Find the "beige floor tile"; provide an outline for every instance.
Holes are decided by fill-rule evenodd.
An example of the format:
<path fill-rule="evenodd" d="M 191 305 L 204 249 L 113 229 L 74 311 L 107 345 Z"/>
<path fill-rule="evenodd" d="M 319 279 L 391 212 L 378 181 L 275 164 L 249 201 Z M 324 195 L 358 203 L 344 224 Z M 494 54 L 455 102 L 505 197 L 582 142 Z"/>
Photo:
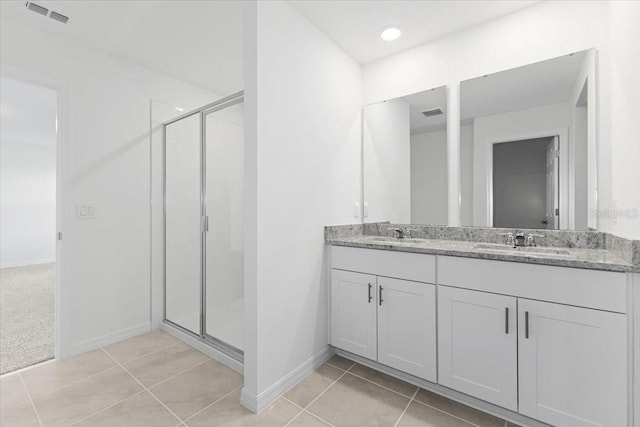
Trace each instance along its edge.
<path fill-rule="evenodd" d="M 0 408 L 4 408 L 16 406 L 27 403 L 29 403 L 29 398 L 27 392 L 19 375 L 20 374 L 14 374 L 7 377 L 0 379 Z"/>
<path fill-rule="evenodd" d="M 324 364 L 306 377 L 299 383 L 286 393 L 285 397 L 296 404 L 305 407 L 345 372 L 327 364 Z"/>
<path fill-rule="evenodd" d="M 36 408 L 45 427 L 65 425 L 83 418 L 117 403 L 141 391 L 142 387 L 128 374 L 121 367 L 116 367 L 77 383 L 40 397 L 34 400 Z"/>
<path fill-rule="evenodd" d="M 334 355 L 327 363 L 335 367 L 343 370 L 347 370 L 355 364 L 356 363 L 352 361 L 342 357 L 338 355 Z"/>
<path fill-rule="evenodd" d="M 151 388 L 152 392 L 179 417 L 184 420 L 242 385 L 242 376 L 230 369 L 215 361 L 210 360 Z"/>
<path fill-rule="evenodd" d="M 264 410 L 258 415 L 251 412 L 240 404 L 240 391 L 238 390 L 208 408 L 185 422 L 190 427 L 207 427 L 214 426 L 237 427 L 259 426 L 262 427 L 281 427 L 287 424 L 291 420 L 300 412 L 299 408 L 283 399 L 279 399 L 272 405 Z"/>
<path fill-rule="evenodd" d="M 398 427 L 473 427 L 472 425 L 459 419 L 445 413 L 419 403 L 414 401 L 409 406 L 407 410 L 398 423 Z"/>
<path fill-rule="evenodd" d="M 210 359 L 208 356 L 186 344 L 180 342 L 167 348 L 161 350 L 149 355 L 122 365 L 143 384 L 147 387 L 151 387 L 159 382 Z"/>
<path fill-rule="evenodd" d="M 31 403 L 22 404 L 22 405 L 3 408 L 0 412 L 0 426 L 5 427 L 39 427 L 40 425 Z"/>
<path fill-rule="evenodd" d="M 496 417 L 441 396 L 421 388 L 416 395 L 415 399 L 421 402 L 442 410 L 465 420 L 480 427 L 504 427 L 505 421 Z"/>
<path fill-rule="evenodd" d="M 39 396 L 57 389 L 82 380 L 88 377 L 116 366 L 116 363 L 106 354 L 100 349 L 62 360 L 53 362 L 24 371 L 21 374 L 29 391 L 33 397 Z"/>
<path fill-rule="evenodd" d="M 175 417 L 154 398 L 148 392 L 144 391 L 110 408 L 91 416 L 78 424 L 78 426 L 87 427 L 110 427 L 114 426 L 125 427 L 172 427 L 177 425 L 180 421 Z"/>
<path fill-rule="evenodd" d="M 105 350 L 115 358 L 119 362 L 123 364 L 134 359 L 144 356 L 150 353 L 180 342 L 169 334 L 161 330 L 154 330 L 154 331 L 140 335 L 131 338 L 105 347 Z"/>
<path fill-rule="evenodd" d="M 345 375 L 306 409 L 335 426 L 359 426 L 363 425 L 374 426 L 393 426 L 400 416 L 410 399 L 383 388 L 377 385 L 351 375 Z"/>
<path fill-rule="evenodd" d="M 405 382 L 378 371 L 372 369 L 357 363 L 348 373 L 351 374 L 362 377 L 409 397 L 413 397 L 413 394 L 417 391 L 418 387 Z"/>
<path fill-rule="evenodd" d="M 290 427 L 324 427 L 331 425 L 310 414 L 306 412 L 303 412 L 291 422 Z"/>

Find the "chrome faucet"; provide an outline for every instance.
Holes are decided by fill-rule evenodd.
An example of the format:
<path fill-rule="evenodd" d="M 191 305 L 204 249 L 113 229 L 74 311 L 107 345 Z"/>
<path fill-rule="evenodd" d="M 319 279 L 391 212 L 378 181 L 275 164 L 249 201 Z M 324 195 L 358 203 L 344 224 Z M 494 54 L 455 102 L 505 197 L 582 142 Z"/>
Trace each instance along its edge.
<path fill-rule="evenodd" d="M 393 232 L 393 236 L 398 239 L 402 239 L 404 238 L 404 234 L 402 229 L 398 228 L 388 228 L 388 230 L 392 230 Z"/>
<path fill-rule="evenodd" d="M 530 233 L 527 235 L 526 242 L 526 246 L 530 246 L 534 247 L 538 245 L 537 244 L 535 240 L 536 237 L 542 238 L 545 236 L 541 235 L 532 233 Z"/>

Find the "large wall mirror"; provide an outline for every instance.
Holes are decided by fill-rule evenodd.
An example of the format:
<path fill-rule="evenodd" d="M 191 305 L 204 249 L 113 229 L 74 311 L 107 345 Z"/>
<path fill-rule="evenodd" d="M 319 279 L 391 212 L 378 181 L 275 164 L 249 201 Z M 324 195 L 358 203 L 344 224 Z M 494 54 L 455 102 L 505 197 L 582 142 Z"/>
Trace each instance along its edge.
<path fill-rule="evenodd" d="M 381 222 L 447 225 L 447 170 L 446 87 L 439 87 L 410 95 L 365 106 L 363 112 L 363 167 L 364 171 L 363 216 L 364 222 Z"/>
<path fill-rule="evenodd" d="M 465 81 L 460 85 L 461 149 L 461 173 L 462 187 L 472 187 L 472 192 L 462 192 L 461 215 L 463 225 L 537 229 L 571 229 L 584 230 L 595 227 L 595 217 L 588 214 L 596 209 L 596 133 L 595 50 L 588 50 Z"/>

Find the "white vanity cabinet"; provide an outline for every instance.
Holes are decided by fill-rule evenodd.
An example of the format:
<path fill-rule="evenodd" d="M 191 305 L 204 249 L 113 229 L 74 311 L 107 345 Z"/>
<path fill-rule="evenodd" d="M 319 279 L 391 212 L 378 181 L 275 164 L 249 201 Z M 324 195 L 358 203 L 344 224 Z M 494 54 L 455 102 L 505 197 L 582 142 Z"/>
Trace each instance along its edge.
<path fill-rule="evenodd" d="M 626 316 L 622 314 L 524 299 L 518 299 L 519 330 L 518 334 L 519 392 L 519 413 L 556 426 L 627 426 L 627 391 Z"/>
<path fill-rule="evenodd" d="M 441 286 L 438 291 L 438 327 L 439 383 L 446 386 L 514 411 L 518 411 L 517 346 L 517 301 L 515 297 Z"/>
<path fill-rule="evenodd" d="M 557 427 L 607 426 L 612 427 L 627 425 L 627 333 L 626 298 L 627 286 L 625 274 L 497 261 L 459 258 L 439 256 L 438 261 L 439 282 L 438 286 L 439 382 L 443 385 Z M 514 318 L 509 316 L 509 330 L 505 326 L 507 306 L 517 317 L 517 326 Z"/>
<path fill-rule="evenodd" d="M 406 379 L 406 373 L 418 378 L 414 383 L 446 395 L 454 392 L 459 400 L 507 417 L 508 413 L 525 425 L 532 419 L 557 427 L 630 426 L 629 395 L 632 367 L 629 359 L 628 312 L 631 277 L 625 273 L 448 256 L 334 246 L 331 250 L 330 344 L 335 347 L 400 371 L 397 375 Z"/>
<path fill-rule="evenodd" d="M 436 382 L 436 294 L 435 285 L 383 277 L 377 277 L 378 291 L 378 362 L 415 376 Z"/>
<path fill-rule="evenodd" d="M 408 254 L 397 263 L 399 253 L 361 249 L 334 247 L 332 253 L 332 268 L 331 273 L 330 342 L 333 346 L 432 382 L 436 382 L 436 296 L 435 285 L 426 281 L 435 281 L 435 257 Z M 396 277 L 386 277 L 381 274 L 390 274 Z M 407 280 L 416 279 L 424 281 Z"/>
<path fill-rule="evenodd" d="M 332 269 L 331 274 L 331 344 L 336 347 L 370 359 L 377 359 L 377 302 L 375 297 L 376 289 L 376 276 L 355 272 Z"/>

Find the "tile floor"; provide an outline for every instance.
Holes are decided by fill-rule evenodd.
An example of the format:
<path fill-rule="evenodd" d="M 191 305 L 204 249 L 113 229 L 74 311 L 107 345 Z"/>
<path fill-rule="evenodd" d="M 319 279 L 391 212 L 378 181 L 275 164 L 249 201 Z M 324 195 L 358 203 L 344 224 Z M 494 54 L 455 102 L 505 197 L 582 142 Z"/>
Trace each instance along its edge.
<path fill-rule="evenodd" d="M 360 426 L 507 427 L 511 424 L 347 360 L 337 355 L 315 371 L 258 416 L 239 405 L 242 376 L 161 331 L 155 331 L 62 361 L 48 363 L 0 379 L 0 425 L 4 427 L 41 426 L 129 426 L 133 427 L 212 426 Z"/>

